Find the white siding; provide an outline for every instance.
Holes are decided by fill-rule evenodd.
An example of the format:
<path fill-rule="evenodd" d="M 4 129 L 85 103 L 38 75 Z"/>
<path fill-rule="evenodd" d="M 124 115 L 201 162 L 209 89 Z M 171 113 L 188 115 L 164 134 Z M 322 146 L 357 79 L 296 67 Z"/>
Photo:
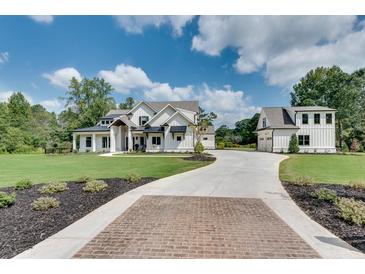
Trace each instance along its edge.
<path fill-rule="evenodd" d="M 315 153 L 315 152 L 322 153 L 336 153 L 335 140 L 335 112 L 327 111 L 319 111 L 315 112 L 297 112 L 296 117 L 296 123 L 300 128 L 297 133 L 297 135 L 310 135 L 310 146 L 300 146 L 300 152 L 304 152 Z M 326 113 L 332 113 L 332 124 L 326 124 Z M 302 114 L 304 113 L 308 114 L 308 124 L 302 124 Z M 316 113 L 320 114 L 320 124 L 314 124 L 314 114 Z"/>
<path fill-rule="evenodd" d="M 188 127 L 186 132 L 185 134 L 181 133 L 174 133 L 174 136 L 170 131 L 170 127 L 166 127 L 165 136 L 165 151 L 170 152 L 176 152 L 193 151 L 194 149 L 194 129 L 190 127 Z M 181 136 L 182 140 L 181 141 L 177 141 L 177 136 Z"/>
<path fill-rule="evenodd" d="M 158 114 L 157 115 L 154 119 L 150 124 L 150 125 L 155 127 L 156 126 L 160 126 L 165 122 L 176 112 L 172 107 L 168 106 L 168 107 L 163 110 L 163 111 Z"/>
<path fill-rule="evenodd" d="M 201 141 L 205 149 L 215 149 L 215 135 L 213 134 L 204 134 L 206 135 L 202 135 L 202 141 Z M 207 140 L 204 140 L 205 139 Z"/>
<path fill-rule="evenodd" d="M 195 122 L 196 118 L 196 113 L 194 112 L 181 109 L 178 109 L 178 110 L 192 121 Z"/>
<path fill-rule="evenodd" d="M 133 111 L 133 115 L 131 119 L 131 121 L 137 125 L 139 125 L 139 117 L 142 116 L 148 116 L 150 121 L 153 116 L 154 116 L 154 112 L 151 108 L 146 105 L 142 103 Z"/>
<path fill-rule="evenodd" d="M 147 138 L 147 142 L 146 151 L 149 152 L 159 152 L 164 150 L 164 137 L 162 133 L 149 133 Z M 153 136 L 157 136 L 161 137 L 161 144 L 159 145 L 153 145 L 152 142 L 152 137 L 155 137 Z"/>
<path fill-rule="evenodd" d="M 110 137 L 110 134 L 108 133 L 99 134 L 101 133 L 97 134 L 95 139 L 96 141 L 96 152 L 109 152 L 110 149 L 108 148 L 102 148 L 102 137 Z M 79 152 L 87 152 L 85 151 L 91 152 L 92 150 L 92 146 L 90 147 L 86 147 L 86 137 L 91 137 L 92 139 L 92 133 L 82 133 L 84 134 L 80 134 L 80 143 Z"/>
<path fill-rule="evenodd" d="M 273 132 L 273 152 L 280 153 L 284 153 L 288 152 L 288 149 L 291 136 L 297 132 L 297 129 L 275 129 Z"/>

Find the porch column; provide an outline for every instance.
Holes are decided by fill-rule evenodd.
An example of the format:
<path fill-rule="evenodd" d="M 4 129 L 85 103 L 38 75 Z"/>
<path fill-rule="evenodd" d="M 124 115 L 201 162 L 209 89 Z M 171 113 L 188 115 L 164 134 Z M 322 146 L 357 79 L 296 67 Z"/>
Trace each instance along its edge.
<path fill-rule="evenodd" d="M 73 134 L 73 151 L 75 151 L 77 149 L 76 142 L 77 135 L 74 133 Z"/>
<path fill-rule="evenodd" d="M 96 152 L 96 134 L 94 134 L 96 133 L 92 134 L 92 152 Z"/>
<path fill-rule="evenodd" d="M 115 139 L 114 126 L 111 126 L 110 129 L 110 152 L 116 152 L 116 144 Z"/>
<path fill-rule="evenodd" d="M 128 127 L 128 150 L 131 151 L 134 149 L 133 146 L 132 133 L 129 126 Z"/>

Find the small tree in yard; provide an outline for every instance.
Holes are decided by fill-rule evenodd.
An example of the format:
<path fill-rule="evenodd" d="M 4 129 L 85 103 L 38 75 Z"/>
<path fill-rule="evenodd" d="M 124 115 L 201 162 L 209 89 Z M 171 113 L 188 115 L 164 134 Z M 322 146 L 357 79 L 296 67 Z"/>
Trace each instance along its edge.
<path fill-rule="evenodd" d="M 290 139 L 289 146 L 289 153 L 297 153 L 299 152 L 299 148 L 298 139 L 296 135 L 297 134 L 292 134 Z"/>
<path fill-rule="evenodd" d="M 198 141 L 195 146 L 194 148 L 194 152 L 198 154 L 200 154 L 204 151 L 204 147 L 202 143 L 199 141 Z"/>

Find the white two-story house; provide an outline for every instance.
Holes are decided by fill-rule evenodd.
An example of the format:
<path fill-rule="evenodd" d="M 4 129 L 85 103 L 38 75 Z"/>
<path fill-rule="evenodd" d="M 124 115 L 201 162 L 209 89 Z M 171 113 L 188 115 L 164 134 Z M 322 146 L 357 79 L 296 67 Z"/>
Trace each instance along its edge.
<path fill-rule="evenodd" d="M 82 152 L 122 152 L 135 151 L 158 152 L 189 152 L 193 151 L 198 138 L 196 128 L 199 111 L 199 105 L 198 101 L 181 101 L 159 102 L 151 102 L 141 101 L 136 106 L 131 109 L 122 109 L 112 110 L 103 117 L 101 117 L 98 123 L 93 127 L 76 129 L 73 134 L 73 149 Z M 214 128 L 211 126 L 203 130 L 204 134 L 199 134 L 201 141 L 206 149 L 215 149 Z"/>
<path fill-rule="evenodd" d="M 298 138 L 299 144 L 300 152 L 305 153 L 336 153 L 335 138 L 335 109 L 318 106 L 309 106 L 307 107 L 264 107 L 261 112 L 257 128 L 258 139 L 257 146 L 258 151 L 274 152 L 279 153 L 284 152 L 288 152 L 289 142 L 292 134 L 296 134 Z"/>

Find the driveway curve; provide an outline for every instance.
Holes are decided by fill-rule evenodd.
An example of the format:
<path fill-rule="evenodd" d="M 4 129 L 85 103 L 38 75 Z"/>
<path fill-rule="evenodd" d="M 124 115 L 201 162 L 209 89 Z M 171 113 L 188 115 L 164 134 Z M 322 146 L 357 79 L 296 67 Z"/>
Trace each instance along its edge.
<path fill-rule="evenodd" d="M 70 258 L 82 247 L 92 239 L 131 205 L 144 195 L 163 195 L 217 197 L 255 198 L 261 199 L 270 208 L 309 245 L 323 258 L 365 258 L 365 256 L 312 220 L 296 206 L 282 186 L 278 176 L 279 164 L 286 156 L 275 154 L 256 152 L 228 151 L 211 151 L 217 158 L 216 162 L 208 166 L 188 172 L 158 180 L 135 189 L 109 202 L 78 221 L 28 250 L 20 254 L 15 258 Z"/>

